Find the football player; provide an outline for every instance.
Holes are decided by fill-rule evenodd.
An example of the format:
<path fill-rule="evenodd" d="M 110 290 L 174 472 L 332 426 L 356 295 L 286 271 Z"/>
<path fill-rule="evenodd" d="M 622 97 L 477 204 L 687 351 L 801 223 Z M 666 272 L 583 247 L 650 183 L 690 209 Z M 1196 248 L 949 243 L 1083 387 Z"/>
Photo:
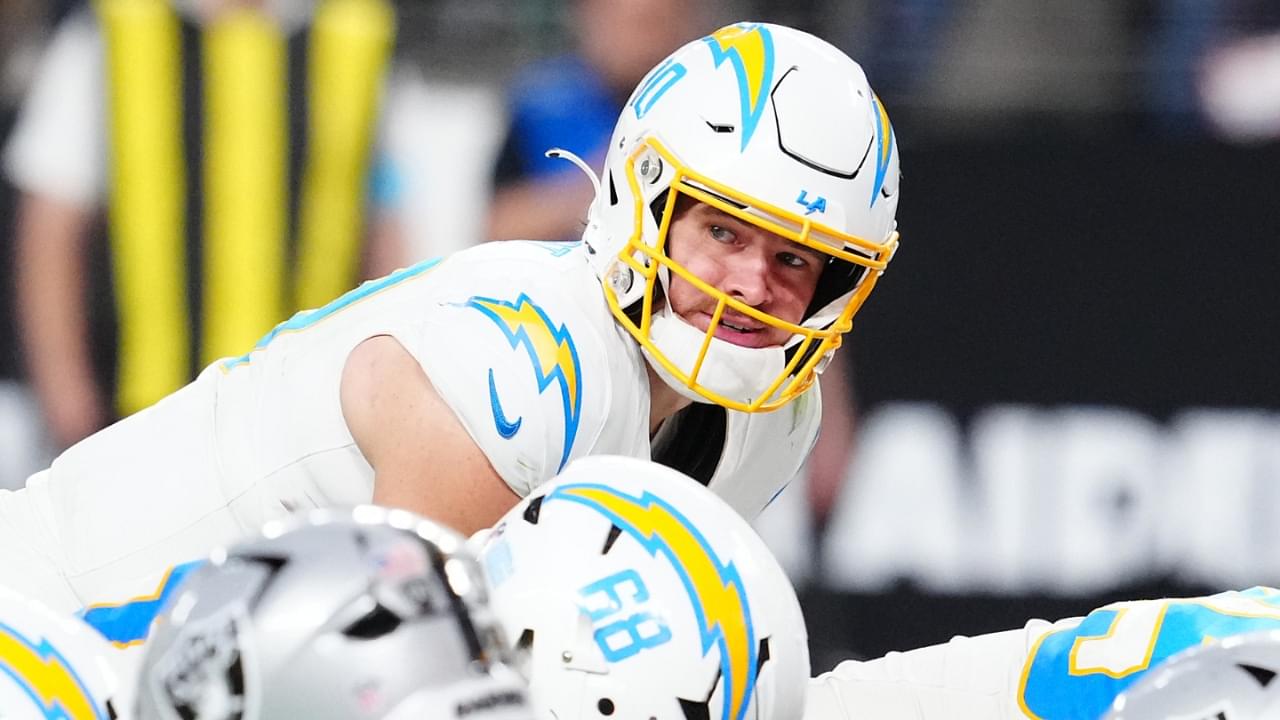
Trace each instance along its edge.
<path fill-rule="evenodd" d="M 821 410 L 815 382 L 897 247 L 898 153 L 888 115 L 855 62 L 823 40 L 786 27 L 752 23 L 727 26 L 674 52 L 640 82 L 618 120 L 581 244 L 514 242 L 489 244 L 401 270 L 282 323 L 243 355 L 215 362 L 186 388 L 70 448 L 18 492 L 0 494 L 0 581 L 64 609 L 163 596 L 167 570 L 255 531 L 262 524 L 293 509 L 369 502 L 415 510 L 468 534 L 488 525 L 576 457 L 608 453 L 658 460 L 696 477 L 748 518 L 763 509 L 799 469 L 816 438 Z"/>
<path fill-rule="evenodd" d="M 653 719 L 779 720 L 802 717 L 809 666 L 804 618 L 787 576 L 748 523 L 717 497 L 686 476 L 658 464 L 632 458 L 599 456 L 581 460 L 512 509 L 485 538 L 479 557 L 491 587 L 492 606 L 509 642 L 528 650 L 530 691 L 538 716 L 571 720 L 608 717 Z"/>
<path fill-rule="evenodd" d="M 1022 629 L 973 637 L 958 637 L 945 644 L 886 656 L 867 662 L 845 662 L 812 681 L 808 695 L 806 720 L 854 720 L 867 717 L 879 720 L 1005 720 L 1032 718 L 1047 720 L 1098 720 L 1118 697 L 1172 655 L 1218 639 L 1280 629 L 1280 590 L 1258 587 L 1243 591 L 1231 591 L 1204 597 L 1116 602 L 1098 609 L 1085 616 L 1052 623 L 1034 619 Z M 1176 716 L 1200 719 L 1199 715 Z"/>
<path fill-rule="evenodd" d="M 460 535 L 404 511 L 361 506 L 351 510 L 318 510 L 266 527 L 262 538 L 236 544 L 190 574 L 157 622 L 154 638 L 147 644 L 137 686 L 137 720 L 295 720 L 409 720 L 413 718 L 467 718 L 471 720 L 531 720 L 524 680 L 512 666 L 511 655 L 489 610 L 482 574 Z"/>

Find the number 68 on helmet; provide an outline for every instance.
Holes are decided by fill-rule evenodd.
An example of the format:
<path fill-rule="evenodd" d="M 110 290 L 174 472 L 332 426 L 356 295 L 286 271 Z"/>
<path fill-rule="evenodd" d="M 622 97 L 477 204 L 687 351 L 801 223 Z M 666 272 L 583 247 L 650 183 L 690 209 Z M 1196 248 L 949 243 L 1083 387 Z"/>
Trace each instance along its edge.
<path fill-rule="evenodd" d="M 570 464 L 562 474 L 511 510 L 483 541 L 479 556 L 491 589 L 491 604 L 508 640 L 527 653 L 531 698 L 539 717 L 733 720 L 801 717 L 809 668 L 806 632 L 798 601 L 782 569 L 750 526 L 718 497 L 690 478 L 658 464 L 629 458 L 596 455 Z"/>

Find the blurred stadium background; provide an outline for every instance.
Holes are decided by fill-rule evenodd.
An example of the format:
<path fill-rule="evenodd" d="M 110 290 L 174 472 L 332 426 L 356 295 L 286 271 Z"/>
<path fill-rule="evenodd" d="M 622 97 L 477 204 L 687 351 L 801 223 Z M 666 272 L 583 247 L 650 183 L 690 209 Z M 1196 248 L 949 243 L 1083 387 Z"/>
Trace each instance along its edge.
<path fill-rule="evenodd" d="M 866 656 L 1020 624 L 1027 618 L 1075 615 L 1108 600 L 1139 595 L 1181 594 L 1280 582 L 1280 295 L 1280 6 L 1260 0 L 793 0 L 707 0 L 707 28 L 741 17 L 782 22 L 817 32 L 861 61 L 895 124 L 903 160 L 902 249 L 851 335 L 858 436 L 843 489 L 830 508 L 809 508 L 803 491 L 786 492 L 759 524 L 802 590 L 818 670 L 840 657 Z M 437 255 L 483 240 L 493 163 L 505 122 L 504 86 L 521 64 L 564 51 L 572 42 L 570 0 L 400 0 L 400 54 L 406 107 L 389 133 L 414 193 L 404 205 L 415 256 Z M 13 479 L 43 462 L 38 417 L 22 397 L 21 349 L 12 321 L 12 192 L 6 189 L 0 209 L 0 375 L 7 380 L 0 416 L 0 475 Z M 3 0 L 0 135 L 6 134 L 53 24 L 76 3 Z"/>

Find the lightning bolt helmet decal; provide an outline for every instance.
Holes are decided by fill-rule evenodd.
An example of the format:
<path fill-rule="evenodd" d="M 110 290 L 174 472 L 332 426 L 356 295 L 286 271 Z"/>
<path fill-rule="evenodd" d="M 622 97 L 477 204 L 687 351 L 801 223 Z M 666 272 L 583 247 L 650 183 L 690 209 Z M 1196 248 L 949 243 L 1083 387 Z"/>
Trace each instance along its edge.
<path fill-rule="evenodd" d="M 871 194 L 870 205 L 874 205 L 884 185 L 888 168 L 894 149 L 895 140 L 893 130 L 886 111 L 883 105 L 877 96 L 873 95 L 872 104 L 875 111 L 876 164 L 876 172 Z"/>
<path fill-rule="evenodd" d="M 772 36 L 767 28 L 759 24 L 752 23 L 727 26 L 704 38 L 711 51 L 716 67 L 729 60 L 737 77 L 742 120 L 741 133 L 741 149 L 745 150 L 752 137 L 762 115 L 769 89 L 772 85 L 775 53 Z"/>
<path fill-rule="evenodd" d="M 45 638 L 34 641 L 8 625 L 0 622 L 0 672 L 6 675 L 18 685 L 40 710 L 42 717 L 51 720 L 106 720 L 107 715 L 97 704 L 85 683 L 64 656 Z"/>
<path fill-rule="evenodd" d="M 582 504 L 604 515 L 619 529 L 634 539 L 652 555 L 665 557 L 679 576 L 697 617 L 704 657 L 715 645 L 719 652 L 725 699 L 721 720 L 741 720 L 745 715 L 755 688 L 754 670 L 757 662 L 757 641 L 745 587 L 741 575 L 733 562 L 723 563 L 703 535 L 689 519 L 664 500 L 648 492 L 633 496 L 608 486 L 590 483 L 562 484 L 546 496 L 545 502 L 561 500 Z"/>

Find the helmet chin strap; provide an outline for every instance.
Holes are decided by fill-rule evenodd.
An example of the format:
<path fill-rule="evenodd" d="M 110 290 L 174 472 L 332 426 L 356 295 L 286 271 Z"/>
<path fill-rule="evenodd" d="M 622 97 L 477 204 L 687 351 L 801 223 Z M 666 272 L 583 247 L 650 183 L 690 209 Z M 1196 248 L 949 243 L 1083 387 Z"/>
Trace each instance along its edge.
<path fill-rule="evenodd" d="M 750 403 L 783 372 L 785 365 L 784 351 L 781 347 L 759 348 L 746 348 L 713 337 L 695 382 L 704 388 L 736 402 Z M 672 364 L 686 372 L 692 370 L 706 333 L 692 326 L 670 310 L 669 304 L 655 314 L 650 325 L 650 339 Z M 671 387 L 684 396 L 696 402 L 707 403 L 712 402 L 677 378 L 652 356 L 646 348 L 644 354 L 656 373 Z"/>

